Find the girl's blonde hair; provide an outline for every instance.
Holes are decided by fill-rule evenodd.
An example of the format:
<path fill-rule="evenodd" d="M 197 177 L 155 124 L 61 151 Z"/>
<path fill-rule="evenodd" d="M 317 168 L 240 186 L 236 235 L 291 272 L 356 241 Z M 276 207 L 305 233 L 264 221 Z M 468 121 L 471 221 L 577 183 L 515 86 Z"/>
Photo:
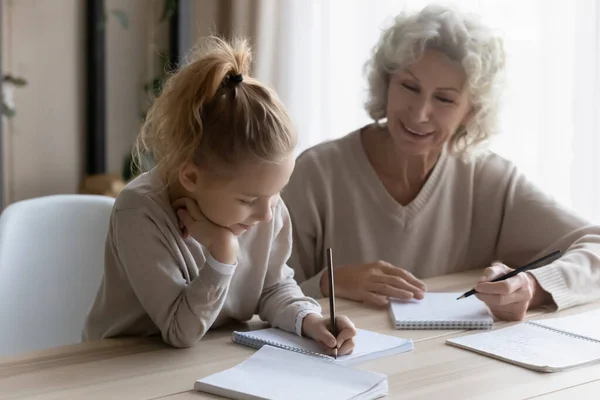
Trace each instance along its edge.
<path fill-rule="evenodd" d="M 140 162 L 142 153 L 149 153 L 153 158 L 159 173 L 168 184 L 177 178 L 179 168 L 186 162 L 190 161 L 223 177 L 231 176 L 240 164 L 259 161 L 276 162 L 293 150 L 296 144 L 296 135 L 287 111 L 273 91 L 248 75 L 251 61 L 251 50 L 245 39 L 237 39 L 230 43 L 220 38 L 213 36 L 205 40 L 204 46 L 199 46 L 188 64 L 167 79 L 161 93 L 150 108 L 135 147 L 135 158 Z"/>
<path fill-rule="evenodd" d="M 461 12 L 457 8 L 438 5 L 430 5 L 416 13 L 403 13 L 397 16 L 391 26 L 384 31 L 375 47 L 371 58 L 366 65 L 368 76 L 369 95 L 366 104 L 367 113 L 377 122 L 386 118 L 388 85 L 392 74 L 416 61 L 425 51 L 430 49 L 440 51 L 461 64 L 467 76 L 467 91 L 474 108 L 473 118 L 453 136 L 449 144 L 450 152 L 468 158 L 486 147 L 491 137 L 495 133 L 505 68 L 505 54 L 502 39 L 480 21 L 478 16 Z"/>

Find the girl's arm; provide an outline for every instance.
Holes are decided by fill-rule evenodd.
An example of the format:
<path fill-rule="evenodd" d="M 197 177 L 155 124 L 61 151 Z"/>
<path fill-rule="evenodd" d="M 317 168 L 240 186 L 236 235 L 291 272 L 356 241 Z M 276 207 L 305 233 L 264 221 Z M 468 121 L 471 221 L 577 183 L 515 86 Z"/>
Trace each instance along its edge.
<path fill-rule="evenodd" d="M 117 258 L 141 305 L 160 331 L 165 342 L 176 347 L 190 347 L 201 339 L 215 321 L 225 302 L 227 290 L 236 266 L 220 263 L 209 255 L 204 266 L 199 265 L 199 274 L 193 281 L 187 274 L 186 262 L 195 262 L 191 256 L 187 259 L 173 250 L 177 248 L 176 239 L 169 234 L 163 233 L 150 217 L 142 211 L 134 209 L 126 209 L 115 212 L 114 227 L 113 247 L 116 251 Z"/>

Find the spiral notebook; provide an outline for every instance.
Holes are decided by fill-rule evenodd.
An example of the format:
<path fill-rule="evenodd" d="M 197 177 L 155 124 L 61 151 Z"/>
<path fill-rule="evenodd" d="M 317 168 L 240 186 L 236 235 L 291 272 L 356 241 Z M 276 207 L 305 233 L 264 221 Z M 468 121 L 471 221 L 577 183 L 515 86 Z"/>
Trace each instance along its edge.
<path fill-rule="evenodd" d="M 463 293 L 439 293 L 427 292 L 422 300 L 413 299 L 409 301 L 404 301 L 397 299 L 390 299 L 389 308 L 390 319 L 397 329 L 489 329 L 493 327 L 494 320 L 485 304 L 473 296 L 458 300 L 456 299 Z"/>
<path fill-rule="evenodd" d="M 447 344 L 468 350 L 533 370 L 545 372 L 556 372 L 591 364 L 600 363 L 600 310 L 570 316 L 531 321 L 492 331 L 450 339 L 446 340 Z"/>
<path fill-rule="evenodd" d="M 250 347 L 260 349 L 263 345 L 268 345 L 291 351 L 335 362 L 344 365 L 354 365 L 378 358 L 406 352 L 413 350 L 413 342 L 410 340 L 361 329 L 357 329 L 357 334 L 355 338 L 355 348 L 351 354 L 340 356 L 336 359 L 323 353 L 323 349 L 320 344 L 308 338 L 300 337 L 294 334 L 275 328 L 267 328 L 248 332 L 242 332 L 234 331 L 232 337 L 233 342 Z"/>
<path fill-rule="evenodd" d="M 386 375 L 340 365 L 271 346 L 264 346 L 249 358 L 230 369 L 197 380 L 194 385 L 195 390 L 213 394 L 233 399 L 241 399 L 330 400 L 362 399 L 367 400 L 380 398 L 388 395 L 388 381 Z"/>

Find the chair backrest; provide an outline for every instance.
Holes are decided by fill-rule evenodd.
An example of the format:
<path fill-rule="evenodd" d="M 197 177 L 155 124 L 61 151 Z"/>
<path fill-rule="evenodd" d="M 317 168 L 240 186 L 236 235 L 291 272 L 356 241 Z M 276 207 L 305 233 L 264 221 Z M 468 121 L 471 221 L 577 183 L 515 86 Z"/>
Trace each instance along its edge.
<path fill-rule="evenodd" d="M 0 217 L 0 356 L 16 355 L 25 352 L 80 342 L 85 319 L 93 302 L 103 274 L 104 248 L 114 199 L 106 196 L 88 195 L 55 195 L 26 200 L 12 204 L 5 209 Z"/>

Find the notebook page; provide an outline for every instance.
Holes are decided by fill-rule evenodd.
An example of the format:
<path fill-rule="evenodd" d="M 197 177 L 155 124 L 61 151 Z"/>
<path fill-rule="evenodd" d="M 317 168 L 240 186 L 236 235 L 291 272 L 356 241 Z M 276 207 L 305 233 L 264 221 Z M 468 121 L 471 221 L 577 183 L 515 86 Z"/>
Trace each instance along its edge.
<path fill-rule="evenodd" d="M 312 357 L 269 346 L 264 346 L 248 359 L 232 368 L 199 380 L 195 383 L 195 389 L 212 393 L 225 394 L 233 398 L 250 398 L 249 395 L 259 398 L 278 399 L 350 399 L 365 394 L 369 394 L 368 398 L 377 398 L 387 393 L 387 379 L 385 375 L 339 365 Z"/>
<path fill-rule="evenodd" d="M 578 314 L 562 317 L 551 318 L 533 321 L 535 323 L 578 335 L 588 337 L 600 341 L 600 310 L 595 310 L 593 311 L 585 312 Z"/>
<path fill-rule="evenodd" d="M 361 329 L 357 329 L 357 333 L 355 339 L 355 348 L 352 354 L 338 357 L 337 362 L 346 365 L 350 365 L 376 358 L 413 350 L 413 340 L 400 338 L 371 331 Z M 296 348 L 315 353 L 325 353 L 323 347 L 312 339 L 301 337 L 289 332 L 274 328 L 268 328 L 259 330 L 247 332 L 237 332 L 235 333 L 248 337 L 252 337 L 264 343 L 271 343 L 286 347 Z"/>
<path fill-rule="evenodd" d="M 510 362 L 540 370 L 554 371 L 589 363 L 600 359 L 600 344 L 593 342 L 574 338 L 527 323 L 521 323 L 507 328 L 455 338 L 448 339 L 446 343 L 477 351 Z"/>
<path fill-rule="evenodd" d="M 439 321 L 448 323 L 454 321 L 478 322 L 484 324 L 493 324 L 493 319 L 484 303 L 472 296 L 459 300 L 456 299 L 463 293 L 425 293 L 425 297 L 421 300 L 412 299 L 409 301 L 404 301 L 396 299 L 391 299 L 390 304 L 390 312 L 397 324 L 403 322 L 423 322 L 427 323 Z"/>

